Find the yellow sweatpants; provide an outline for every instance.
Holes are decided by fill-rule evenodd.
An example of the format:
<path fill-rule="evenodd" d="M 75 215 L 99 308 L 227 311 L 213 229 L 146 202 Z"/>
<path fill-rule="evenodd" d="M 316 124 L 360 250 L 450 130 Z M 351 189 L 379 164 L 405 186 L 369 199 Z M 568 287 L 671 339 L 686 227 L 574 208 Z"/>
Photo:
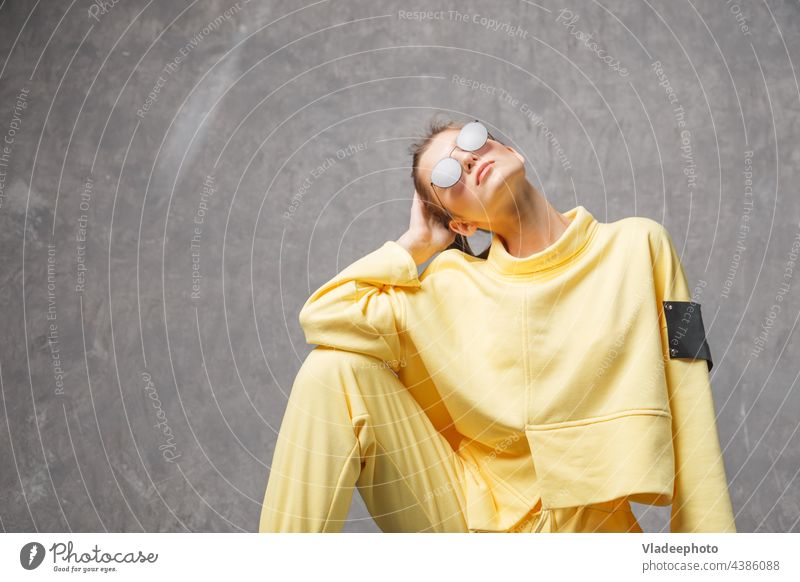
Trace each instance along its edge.
<path fill-rule="evenodd" d="M 260 518 L 259 532 L 339 532 L 345 523 L 356 486 L 376 523 L 383 532 L 470 532 L 465 517 L 464 465 L 451 445 L 434 427 L 417 401 L 384 362 L 370 356 L 316 346 L 308 355 L 295 378 L 277 440 Z M 508 532 L 642 532 L 626 499 L 621 499 L 584 507 L 542 510 L 540 503 Z"/>

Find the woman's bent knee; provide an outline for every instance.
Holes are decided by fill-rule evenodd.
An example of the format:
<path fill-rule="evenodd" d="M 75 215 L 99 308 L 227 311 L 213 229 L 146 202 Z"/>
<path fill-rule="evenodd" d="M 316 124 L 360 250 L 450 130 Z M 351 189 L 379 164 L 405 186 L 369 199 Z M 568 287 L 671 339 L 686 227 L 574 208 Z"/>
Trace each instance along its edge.
<path fill-rule="evenodd" d="M 406 388 L 391 369 L 383 362 L 374 357 L 359 353 L 322 347 L 317 347 L 309 353 L 295 377 L 289 399 L 315 402 L 319 404 L 332 398 L 350 400 L 346 395 L 358 393 L 363 397 L 380 394 L 385 395 L 407 392 Z"/>
<path fill-rule="evenodd" d="M 302 365 L 299 374 L 311 373 L 316 377 L 324 378 L 326 374 L 334 375 L 343 371 L 360 375 L 386 375 L 396 379 L 397 377 L 390 364 L 372 356 L 360 353 L 318 346 L 309 353 Z"/>

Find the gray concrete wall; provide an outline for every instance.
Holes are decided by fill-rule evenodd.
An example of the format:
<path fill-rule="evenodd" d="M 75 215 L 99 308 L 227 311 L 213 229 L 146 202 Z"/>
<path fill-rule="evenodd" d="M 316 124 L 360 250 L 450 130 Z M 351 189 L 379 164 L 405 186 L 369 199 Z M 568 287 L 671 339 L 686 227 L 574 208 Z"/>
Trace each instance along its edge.
<path fill-rule="evenodd" d="M 0 526 L 6 531 L 256 531 L 276 435 L 294 375 L 308 351 L 296 315 L 309 294 L 344 266 L 406 230 L 412 192 L 407 147 L 435 111 L 463 120 L 478 118 L 527 157 L 530 179 L 561 212 L 582 203 L 603 223 L 634 215 L 652 217 L 670 229 L 700 302 L 715 363 L 712 380 L 730 489 L 740 531 L 800 531 L 798 345 L 800 271 L 790 263 L 800 235 L 798 176 L 800 9 L 796 2 L 539 2 L 314 2 L 116 2 L 30 2 L 0 1 L 0 131 L 5 143 L 0 208 L 0 372 L 3 406 L 0 422 Z M 645 530 L 665 530 L 669 508 L 635 507 Z M 378 531 L 356 494 L 346 531 Z M 427 9 L 443 11 L 419 20 L 411 11 Z"/>

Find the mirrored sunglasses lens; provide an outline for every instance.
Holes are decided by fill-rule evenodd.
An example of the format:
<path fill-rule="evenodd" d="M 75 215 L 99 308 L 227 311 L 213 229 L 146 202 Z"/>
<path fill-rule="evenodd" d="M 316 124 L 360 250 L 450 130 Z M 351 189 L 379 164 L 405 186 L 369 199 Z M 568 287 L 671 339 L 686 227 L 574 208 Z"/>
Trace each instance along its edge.
<path fill-rule="evenodd" d="M 479 122 L 472 122 L 465 125 L 461 130 L 457 138 L 457 144 L 460 149 L 467 151 L 474 151 L 481 148 L 486 142 L 488 138 L 488 131 L 486 127 Z"/>
<path fill-rule="evenodd" d="M 434 185 L 443 188 L 448 188 L 457 183 L 461 175 L 461 164 L 454 158 L 449 157 L 439 161 L 434 167 L 432 172 L 431 179 Z"/>

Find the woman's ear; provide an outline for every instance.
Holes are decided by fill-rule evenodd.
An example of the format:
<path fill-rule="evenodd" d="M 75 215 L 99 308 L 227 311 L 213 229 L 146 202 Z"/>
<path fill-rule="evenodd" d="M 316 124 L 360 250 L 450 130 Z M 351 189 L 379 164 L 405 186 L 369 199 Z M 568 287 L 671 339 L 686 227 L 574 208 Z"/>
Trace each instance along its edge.
<path fill-rule="evenodd" d="M 451 230 L 459 234 L 469 237 L 473 235 L 477 229 L 477 225 L 460 221 L 452 220 L 448 223 Z"/>

